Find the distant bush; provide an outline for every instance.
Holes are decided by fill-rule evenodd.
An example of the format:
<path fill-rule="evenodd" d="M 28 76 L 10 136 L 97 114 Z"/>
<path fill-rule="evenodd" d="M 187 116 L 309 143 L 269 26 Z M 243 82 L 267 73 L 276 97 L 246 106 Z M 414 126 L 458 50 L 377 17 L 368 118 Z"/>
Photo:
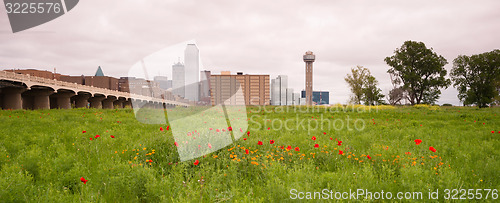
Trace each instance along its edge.
<path fill-rule="evenodd" d="M 434 110 L 438 110 L 439 108 L 439 106 L 432 106 L 428 104 L 417 104 L 412 107 L 414 107 L 418 109 L 423 109 Z"/>
<path fill-rule="evenodd" d="M 446 103 L 441 106 L 454 106 L 451 104 Z"/>

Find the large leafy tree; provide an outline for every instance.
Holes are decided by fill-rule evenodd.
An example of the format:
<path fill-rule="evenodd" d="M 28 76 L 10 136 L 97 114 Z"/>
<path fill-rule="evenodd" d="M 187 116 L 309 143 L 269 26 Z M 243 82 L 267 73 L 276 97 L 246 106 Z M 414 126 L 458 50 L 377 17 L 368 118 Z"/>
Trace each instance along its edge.
<path fill-rule="evenodd" d="M 351 98 L 351 102 L 355 104 L 361 104 L 362 99 L 363 95 L 363 86 L 364 82 L 368 76 L 369 72 L 369 70 L 361 66 L 357 66 L 356 68 L 351 68 L 351 74 L 348 74 L 345 78 L 345 80 L 348 84 L 350 88 L 353 95 Z"/>
<path fill-rule="evenodd" d="M 375 105 L 382 104 L 384 95 L 381 93 L 381 89 L 377 87 L 378 83 L 378 82 L 375 77 L 369 74 L 365 81 L 363 89 L 363 95 L 364 93 L 363 100 L 366 106 L 367 105 Z"/>
<path fill-rule="evenodd" d="M 397 82 L 403 84 L 403 89 L 407 90 L 408 98 L 412 105 L 423 103 L 434 103 L 439 97 L 441 93 L 440 88 L 447 88 L 451 83 L 449 79 L 445 79 L 447 72 L 444 67 L 447 63 L 447 61 L 444 57 L 433 52 L 432 48 L 427 48 L 423 42 L 406 41 L 400 48 L 396 49 L 393 56 L 387 57 L 385 58 L 385 62 L 391 67 L 388 71 L 388 73 L 394 75 Z"/>
<path fill-rule="evenodd" d="M 351 98 L 351 103 L 359 104 L 363 101 L 365 105 L 374 105 L 383 103 L 382 100 L 383 96 L 381 93 L 381 89 L 377 87 L 378 81 L 373 77 L 368 69 L 361 66 L 356 67 L 351 69 L 351 74 L 348 74 L 345 78 L 345 80 L 348 84 L 353 94 Z"/>
<path fill-rule="evenodd" d="M 455 88 L 456 86 L 459 92 L 458 98 L 466 105 L 475 104 L 480 107 L 485 107 L 499 97 L 500 71 L 500 50 L 493 50 L 493 51 L 471 56 L 459 55 L 453 62 L 453 67 L 450 74 Z"/>

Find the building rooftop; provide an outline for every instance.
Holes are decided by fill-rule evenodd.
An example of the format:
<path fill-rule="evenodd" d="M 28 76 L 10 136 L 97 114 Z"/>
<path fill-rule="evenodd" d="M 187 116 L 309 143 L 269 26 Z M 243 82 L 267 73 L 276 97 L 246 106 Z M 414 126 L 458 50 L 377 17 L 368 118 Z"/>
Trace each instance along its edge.
<path fill-rule="evenodd" d="M 100 66 L 99 66 L 96 72 L 95 76 L 104 76 L 103 72 Z"/>

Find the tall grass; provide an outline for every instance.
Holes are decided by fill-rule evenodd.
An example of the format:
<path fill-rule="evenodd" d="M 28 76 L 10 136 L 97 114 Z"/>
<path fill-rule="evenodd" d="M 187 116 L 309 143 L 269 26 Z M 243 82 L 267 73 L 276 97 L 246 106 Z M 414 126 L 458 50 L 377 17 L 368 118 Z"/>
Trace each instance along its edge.
<path fill-rule="evenodd" d="M 0 196 L 0 202 L 22 201 L 65 202 L 83 201 L 124 202 L 172 202 L 200 201 L 209 202 L 235 201 L 252 202 L 278 202 L 290 200 L 290 190 L 310 192 L 326 189 L 337 191 L 364 189 L 372 191 L 401 192 L 419 191 L 424 192 L 448 189 L 500 189 L 500 109 L 417 107 L 367 107 L 359 106 L 335 111 L 333 106 L 321 111 L 307 112 L 284 110 L 279 107 L 268 107 L 264 110 L 254 107 L 249 107 L 249 135 L 245 135 L 234 143 L 216 152 L 197 158 L 199 164 L 195 165 L 193 160 L 180 163 L 171 130 L 165 130 L 169 124 L 148 125 L 137 121 L 131 109 L 117 110 L 79 109 L 67 110 L 12 111 L 8 110 L 0 111 Z M 353 124 L 364 122 L 363 128 L 347 128 L 346 124 Z M 278 125 L 280 121 L 291 120 L 287 129 Z M 312 124 L 305 129 L 297 124 L 297 120 Z M 344 122 L 344 128 L 331 123 L 336 120 Z M 415 139 L 421 139 L 422 143 L 416 146 Z M 80 180 L 81 176 L 89 181 L 85 184 Z M 437 151 L 433 152 L 428 149 L 433 146 Z"/>

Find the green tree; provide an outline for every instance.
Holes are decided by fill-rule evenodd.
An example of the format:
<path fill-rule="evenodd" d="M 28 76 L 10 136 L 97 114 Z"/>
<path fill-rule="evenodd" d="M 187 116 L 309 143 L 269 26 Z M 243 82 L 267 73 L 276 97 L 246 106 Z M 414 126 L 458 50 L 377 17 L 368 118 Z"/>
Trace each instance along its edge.
<path fill-rule="evenodd" d="M 500 70 L 500 50 L 493 50 L 493 51 L 471 56 L 461 55 L 456 58 L 453 62 L 453 67 L 450 74 L 454 83 L 453 86 L 457 88 L 459 92 L 458 97 L 465 105 L 475 104 L 480 107 L 487 107 L 490 103 L 494 102 L 495 98 L 499 98 Z"/>
<path fill-rule="evenodd" d="M 385 62 L 391 67 L 388 71 L 389 74 L 393 74 L 397 80 L 399 82 L 403 84 L 403 88 L 407 91 L 409 99 L 412 105 L 419 104 L 423 102 L 428 103 L 434 103 L 439 97 L 441 93 L 440 88 L 447 88 L 451 83 L 449 79 L 444 79 L 447 72 L 444 68 L 448 61 L 443 57 L 433 52 L 432 48 L 428 49 L 423 42 L 406 41 L 400 48 L 396 49 L 393 56 L 387 57 L 385 58 Z"/>
<path fill-rule="evenodd" d="M 368 70 L 368 76 L 365 81 L 363 89 L 363 100 L 366 106 L 367 105 L 375 105 L 382 104 L 384 95 L 381 93 L 381 89 L 377 87 L 378 83 L 378 82 L 374 76 L 370 75 L 370 73 Z"/>
<path fill-rule="evenodd" d="M 345 77 L 345 81 L 347 82 L 350 87 L 351 91 L 354 94 L 351 98 L 351 102 L 355 104 L 361 104 L 362 100 L 365 105 L 374 105 L 383 103 L 382 98 L 384 97 L 381 93 L 381 89 L 377 87 L 378 83 L 375 77 L 373 77 L 368 69 L 361 66 L 357 66 L 356 68 L 351 68 L 351 74 L 349 74 Z"/>
<path fill-rule="evenodd" d="M 358 66 L 355 68 L 351 68 L 351 74 L 348 74 L 345 78 L 345 80 L 348 84 L 350 88 L 353 95 L 351 98 L 351 102 L 355 104 L 361 104 L 362 99 L 363 95 L 363 86 L 364 82 L 368 76 L 369 72 L 370 71 L 362 66 Z"/>

